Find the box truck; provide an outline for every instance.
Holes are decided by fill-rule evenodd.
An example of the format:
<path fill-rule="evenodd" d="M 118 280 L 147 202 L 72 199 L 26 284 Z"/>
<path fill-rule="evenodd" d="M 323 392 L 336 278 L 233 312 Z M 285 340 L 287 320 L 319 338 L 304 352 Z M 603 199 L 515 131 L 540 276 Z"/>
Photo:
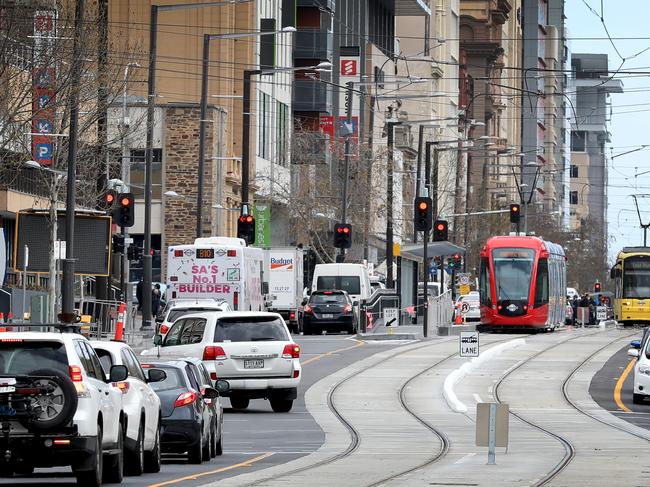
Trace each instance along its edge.
<path fill-rule="evenodd" d="M 276 248 L 269 248 L 264 250 L 265 270 L 265 279 L 269 284 L 269 293 L 267 305 L 268 310 L 281 314 L 292 332 L 298 332 L 298 309 L 303 298 L 303 250 L 292 247 L 280 247 Z"/>

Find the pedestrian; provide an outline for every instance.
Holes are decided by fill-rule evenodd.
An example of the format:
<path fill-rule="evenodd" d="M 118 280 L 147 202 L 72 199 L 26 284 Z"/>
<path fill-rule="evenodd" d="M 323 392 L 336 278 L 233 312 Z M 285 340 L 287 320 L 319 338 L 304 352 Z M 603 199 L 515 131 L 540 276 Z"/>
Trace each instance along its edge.
<path fill-rule="evenodd" d="M 151 298 L 152 300 L 152 316 L 155 318 L 158 314 L 159 309 L 162 295 L 161 290 L 160 284 L 157 282 L 152 290 L 152 294 Z"/>
<path fill-rule="evenodd" d="M 138 302 L 137 308 L 139 312 L 140 311 L 142 310 L 142 305 L 143 301 L 142 296 L 143 298 L 143 281 L 144 280 L 140 279 L 136 286 L 136 298 Z"/>

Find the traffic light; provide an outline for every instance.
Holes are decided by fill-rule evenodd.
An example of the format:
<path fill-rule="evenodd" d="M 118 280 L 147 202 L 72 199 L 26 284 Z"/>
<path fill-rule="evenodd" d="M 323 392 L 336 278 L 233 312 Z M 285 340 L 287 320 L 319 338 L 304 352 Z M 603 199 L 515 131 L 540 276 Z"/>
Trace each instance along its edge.
<path fill-rule="evenodd" d="M 414 214 L 414 223 L 416 231 L 427 231 L 431 230 L 433 221 L 432 206 L 432 199 L 428 197 L 415 197 Z"/>
<path fill-rule="evenodd" d="M 134 218 L 135 209 L 133 193 L 122 193 L 117 196 L 117 204 L 113 210 L 112 214 L 115 223 L 121 227 L 129 227 L 133 226 L 135 222 Z"/>
<path fill-rule="evenodd" d="M 449 257 L 448 264 L 449 267 L 454 270 L 458 270 L 461 268 L 462 262 L 462 257 L 460 253 L 457 253 L 452 256 Z"/>
<path fill-rule="evenodd" d="M 135 245 L 130 245 L 127 250 L 127 257 L 129 261 L 138 261 L 142 259 L 143 253 L 143 248 Z"/>
<path fill-rule="evenodd" d="M 351 224 L 344 223 L 340 223 L 335 225 L 334 234 L 334 247 L 342 249 L 346 248 L 350 248 L 352 244 L 352 228 Z"/>
<path fill-rule="evenodd" d="M 444 220 L 435 220 L 433 228 L 433 241 L 448 241 L 448 222 Z"/>
<path fill-rule="evenodd" d="M 510 222 L 513 223 L 518 223 L 520 222 L 521 212 L 521 208 L 519 204 L 510 204 Z"/>
<path fill-rule="evenodd" d="M 114 234 L 113 237 L 112 243 L 113 247 L 113 253 L 122 253 L 124 252 L 125 244 L 125 239 L 124 235 L 120 234 Z"/>
<path fill-rule="evenodd" d="M 109 211 L 113 208 L 115 201 L 117 197 L 115 191 L 109 189 L 104 192 L 101 196 L 101 200 L 98 205 L 98 209 Z"/>
<path fill-rule="evenodd" d="M 237 234 L 238 238 L 242 238 L 250 245 L 255 242 L 255 218 L 251 214 L 247 215 L 240 215 L 238 219 L 237 230 Z"/>
<path fill-rule="evenodd" d="M 596 282 L 594 286 L 594 292 L 597 293 L 601 292 L 602 288 L 602 287 L 600 282 Z"/>

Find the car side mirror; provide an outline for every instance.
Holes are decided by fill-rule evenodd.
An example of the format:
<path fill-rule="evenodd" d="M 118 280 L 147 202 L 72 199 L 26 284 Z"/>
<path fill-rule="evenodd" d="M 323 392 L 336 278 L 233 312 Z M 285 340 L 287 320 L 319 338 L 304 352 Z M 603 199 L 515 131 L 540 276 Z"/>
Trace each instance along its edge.
<path fill-rule="evenodd" d="M 153 339 L 153 342 L 155 346 L 160 346 L 162 343 L 162 335 L 158 334 L 159 335 L 155 335 Z"/>
<path fill-rule="evenodd" d="M 202 392 L 202 397 L 205 399 L 213 399 L 218 398 L 219 394 L 217 390 L 211 387 L 206 387 Z"/>
<path fill-rule="evenodd" d="M 216 390 L 220 393 L 218 394 L 222 394 L 230 390 L 230 385 L 228 381 L 224 379 L 218 379 L 215 384 Z"/>
<path fill-rule="evenodd" d="M 628 349 L 627 354 L 629 356 L 638 358 L 640 354 L 640 350 L 635 348 L 631 348 L 633 349 Z"/>
<path fill-rule="evenodd" d="M 126 380 L 128 376 L 128 370 L 126 366 L 122 365 L 113 365 L 110 369 L 109 378 L 109 382 L 118 382 Z"/>
<path fill-rule="evenodd" d="M 148 370 L 148 378 L 147 382 L 149 383 L 160 382 L 166 379 L 167 375 L 165 371 L 160 369 L 153 368 Z"/>
<path fill-rule="evenodd" d="M 304 298 L 301 303 L 302 306 L 306 305 L 308 302 L 308 298 Z"/>
<path fill-rule="evenodd" d="M 639 340 L 634 340 L 630 342 L 630 346 L 631 346 L 636 349 L 640 349 L 641 347 L 641 341 Z"/>

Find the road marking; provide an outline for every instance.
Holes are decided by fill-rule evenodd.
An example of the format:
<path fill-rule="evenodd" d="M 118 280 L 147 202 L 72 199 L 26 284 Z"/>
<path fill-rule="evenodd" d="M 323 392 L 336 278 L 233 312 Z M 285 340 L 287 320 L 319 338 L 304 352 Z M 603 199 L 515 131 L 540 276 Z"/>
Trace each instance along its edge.
<path fill-rule="evenodd" d="M 249 467 L 253 463 L 260 461 L 274 454 L 272 452 L 268 452 L 240 463 L 224 467 L 214 470 L 195 474 L 154 484 L 151 484 L 147 487 L 160 487 L 189 480 L 196 480 L 201 477 L 220 473 L 242 467 Z"/>
<path fill-rule="evenodd" d="M 468 453 L 461 458 L 455 462 L 453 463 L 458 464 L 459 464 L 463 463 L 470 458 L 476 455 L 476 453 Z"/>
<path fill-rule="evenodd" d="M 629 408 L 624 405 L 621 398 L 621 391 L 623 384 L 636 363 L 636 359 L 630 361 L 618 380 L 614 389 L 614 399 L 618 407 L 622 410 L 626 412 L 632 412 Z"/>
<path fill-rule="evenodd" d="M 315 356 L 307 360 L 301 362 L 302 366 L 309 364 L 322 358 L 346 351 L 363 346 L 365 342 L 361 341 L 357 341 L 355 345 L 348 347 L 334 350 L 321 354 Z"/>

